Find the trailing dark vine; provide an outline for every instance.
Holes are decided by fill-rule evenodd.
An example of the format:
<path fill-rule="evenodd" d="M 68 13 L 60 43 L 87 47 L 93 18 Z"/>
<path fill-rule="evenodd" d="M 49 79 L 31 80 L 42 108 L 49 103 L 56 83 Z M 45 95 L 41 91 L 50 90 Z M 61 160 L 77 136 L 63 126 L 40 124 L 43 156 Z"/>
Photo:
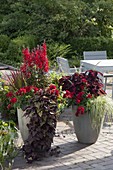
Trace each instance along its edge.
<path fill-rule="evenodd" d="M 25 116 L 29 116 L 30 118 L 30 120 L 28 124 L 27 125 L 29 131 L 29 135 L 27 140 L 25 142 L 23 148 L 23 152 L 24 150 L 26 160 L 31 163 L 33 161 L 38 159 L 43 156 L 44 156 L 44 154 L 50 150 L 52 142 L 53 142 L 53 138 L 55 134 L 56 125 L 57 121 L 57 113 L 56 115 L 57 109 L 57 96 L 54 92 L 53 94 L 48 91 L 48 90 L 44 91 L 40 90 L 37 95 L 36 95 L 30 100 L 28 105 L 25 109 Z"/>

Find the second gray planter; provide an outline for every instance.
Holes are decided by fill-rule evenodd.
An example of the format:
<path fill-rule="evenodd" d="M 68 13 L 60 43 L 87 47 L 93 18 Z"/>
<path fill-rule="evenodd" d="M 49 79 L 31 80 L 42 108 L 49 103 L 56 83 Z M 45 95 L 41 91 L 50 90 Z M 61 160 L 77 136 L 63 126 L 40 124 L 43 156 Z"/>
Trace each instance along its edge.
<path fill-rule="evenodd" d="M 78 140 L 78 142 L 88 144 L 92 144 L 96 142 L 98 138 L 103 122 L 103 119 L 100 124 L 101 125 L 96 126 L 98 127 L 93 127 L 92 124 L 91 119 L 88 113 L 82 114 L 84 115 L 79 115 L 78 117 L 75 115 L 76 111 L 76 106 L 74 106 L 72 107 L 73 115 L 73 123 L 76 136 Z"/>

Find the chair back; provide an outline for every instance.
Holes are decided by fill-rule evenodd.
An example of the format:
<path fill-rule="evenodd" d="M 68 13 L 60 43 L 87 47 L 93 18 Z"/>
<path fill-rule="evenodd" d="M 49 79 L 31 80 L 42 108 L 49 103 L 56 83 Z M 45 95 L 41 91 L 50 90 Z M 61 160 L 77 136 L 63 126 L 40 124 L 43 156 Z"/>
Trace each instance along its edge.
<path fill-rule="evenodd" d="M 84 60 L 94 60 L 103 59 L 107 59 L 107 52 L 105 51 L 85 51 L 83 52 Z"/>
<path fill-rule="evenodd" d="M 70 74 L 70 69 L 69 64 L 67 59 L 61 57 L 57 57 L 57 62 L 61 73 L 62 72 L 66 74 Z"/>

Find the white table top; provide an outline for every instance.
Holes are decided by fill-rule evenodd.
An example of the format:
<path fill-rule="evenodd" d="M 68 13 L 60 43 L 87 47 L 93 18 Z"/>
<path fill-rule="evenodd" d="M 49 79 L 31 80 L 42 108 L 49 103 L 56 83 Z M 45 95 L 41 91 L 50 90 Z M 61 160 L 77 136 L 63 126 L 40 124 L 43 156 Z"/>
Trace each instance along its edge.
<path fill-rule="evenodd" d="M 113 71 L 113 59 L 105 59 L 101 60 L 81 60 L 81 64 L 85 69 L 85 70 L 89 69 L 93 69 L 99 71 L 104 72 L 108 71 L 106 72 L 111 71 Z"/>

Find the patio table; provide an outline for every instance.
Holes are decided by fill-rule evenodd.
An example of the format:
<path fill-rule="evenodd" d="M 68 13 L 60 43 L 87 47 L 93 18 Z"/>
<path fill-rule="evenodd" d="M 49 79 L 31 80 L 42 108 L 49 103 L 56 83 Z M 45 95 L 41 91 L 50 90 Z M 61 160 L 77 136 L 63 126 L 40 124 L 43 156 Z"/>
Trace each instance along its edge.
<path fill-rule="evenodd" d="M 99 71 L 103 73 L 108 72 L 113 72 L 113 59 L 103 59 L 101 60 L 82 60 L 81 59 L 80 64 L 82 68 L 82 71 L 85 71 L 91 69 Z"/>

